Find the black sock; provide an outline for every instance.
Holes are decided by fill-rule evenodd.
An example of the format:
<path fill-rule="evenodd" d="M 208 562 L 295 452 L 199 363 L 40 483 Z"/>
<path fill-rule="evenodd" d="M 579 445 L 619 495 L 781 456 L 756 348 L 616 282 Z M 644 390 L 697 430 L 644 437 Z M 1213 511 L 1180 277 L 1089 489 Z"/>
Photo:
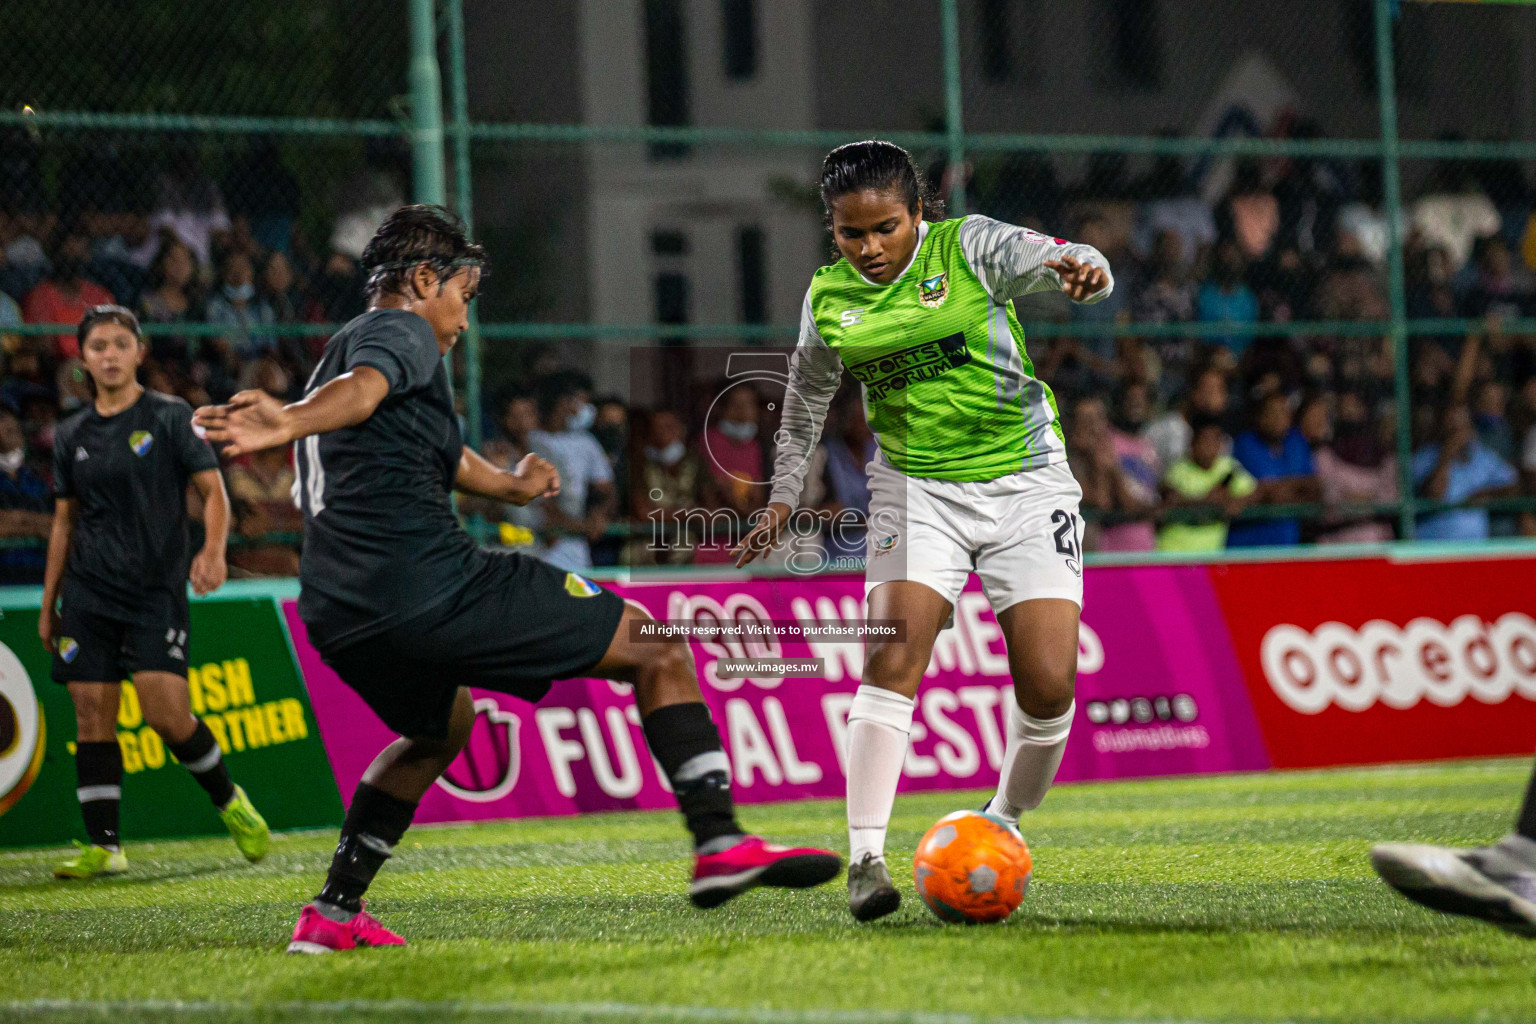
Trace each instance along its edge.
<path fill-rule="evenodd" d="M 119 812 L 123 771 L 122 752 L 116 740 L 78 743 L 75 756 L 77 775 L 77 793 L 88 838 L 93 845 L 114 848 L 119 847 Z"/>
<path fill-rule="evenodd" d="M 718 733 L 705 704 L 700 702 L 665 706 L 653 712 L 643 720 L 642 726 L 649 747 L 667 775 L 696 846 L 701 847 L 715 839 L 742 833 L 733 809 L 729 763 L 725 756 Z"/>
<path fill-rule="evenodd" d="M 324 886 L 316 899 L 354 914 L 361 909 L 361 898 L 412 822 L 417 805 L 394 797 L 362 781 L 356 789 L 352 803 L 345 818 L 340 837 Z"/>
<path fill-rule="evenodd" d="M 1516 826 L 1517 833 L 1526 838 L 1536 841 L 1536 772 L 1533 772 Z"/>
<path fill-rule="evenodd" d="M 187 740 L 179 743 L 166 743 L 167 747 L 180 763 L 185 767 L 208 794 L 215 806 L 221 809 L 228 805 L 234 794 L 233 784 L 222 758 L 221 752 L 209 727 L 199 718 L 195 731 Z"/>

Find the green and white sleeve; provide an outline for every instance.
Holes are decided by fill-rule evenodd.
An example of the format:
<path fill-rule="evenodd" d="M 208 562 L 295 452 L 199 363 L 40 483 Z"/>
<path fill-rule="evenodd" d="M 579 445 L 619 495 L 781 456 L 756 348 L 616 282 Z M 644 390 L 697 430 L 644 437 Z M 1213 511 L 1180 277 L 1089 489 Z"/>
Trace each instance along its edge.
<path fill-rule="evenodd" d="M 816 326 L 808 291 L 802 310 L 798 343 L 791 360 L 779 431 L 775 436 L 776 450 L 770 501 L 797 507 L 805 486 L 805 478 L 822 431 L 829 406 L 838 389 L 842 371 L 842 360 L 825 342 Z"/>
<path fill-rule="evenodd" d="M 1108 279 L 1106 286 L 1084 300 L 1082 304 L 1094 304 L 1111 295 L 1114 283 L 1108 260 L 1094 246 L 1055 239 L 1031 230 L 978 215 L 965 217 L 959 229 L 959 242 L 968 264 L 991 296 L 1000 303 L 1031 293 L 1061 289 L 1061 278 L 1044 263 L 1068 256 L 1101 268 Z"/>

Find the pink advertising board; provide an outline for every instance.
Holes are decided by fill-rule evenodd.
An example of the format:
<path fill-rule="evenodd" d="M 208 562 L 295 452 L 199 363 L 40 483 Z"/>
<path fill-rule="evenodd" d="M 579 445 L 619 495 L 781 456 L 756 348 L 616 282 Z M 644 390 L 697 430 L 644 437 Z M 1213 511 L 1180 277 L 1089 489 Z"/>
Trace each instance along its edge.
<path fill-rule="evenodd" d="M 1269 763 L 1224 620 L 1205 566 L 1091 569 L 1080 641 L 1077 718 L 1059 779 L 1065 781 L 1261 769 Z M 560 681 L 538 706 L 488 691 L 476 691 L 477 720 L 469 747 L 422 803 L 417 822 L 461 821 L 673 806 L 660 771 L 646 750 L 632 695 L 626 685 L 586 679 Z M 861 641 L 692 639 L 704 693 L 732 761 L 737 799 L 744 803 L 844 795 L 846 713 L 862 669 Z M 905 791 L 995 786 L 1003 744 L 1002 713 L 1012 693 L 1002 635 L 974 577 L 956 606 L 954 627 L 942 633 L 922 687 L 901 787 Z M 612 584 L 613 589 L 645 606 L 656 619 L 677 622 L 794 620 L 801 623 L 858 622 L 863 616 L 860 576 L 700 583 Z M 345 801 L 373 756 L 394 738 L 360 699 L 325 666 L 308 643 L 293 601 L 283 606 L 327 752 Z M 724 658 L 822 658 L 825 674 L 816 678 L 723 678 L 717 663 Z"/>

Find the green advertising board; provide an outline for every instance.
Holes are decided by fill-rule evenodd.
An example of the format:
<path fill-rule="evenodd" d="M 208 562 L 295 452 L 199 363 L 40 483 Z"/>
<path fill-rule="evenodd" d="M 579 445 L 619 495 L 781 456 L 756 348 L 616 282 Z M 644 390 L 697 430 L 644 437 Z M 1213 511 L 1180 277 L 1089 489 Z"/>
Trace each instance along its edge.
<path fill-rule="evenodd" d="M 206 722 L 219 743 L 233 778 L 243 787 L 274 830 L 340 825 L 343 811 L 329 763 L 274 600 L 262 597 L 192 602 L 188 679 L 192 711 Z M 50 679 L 51 658 L 37 636 L 38 610 L 10 607 L 0 617 L 0 847 L 62 843 L 84 836 L 75 791 L 73 706 L 66 688 Z M 125 766 L 121 820 L 124 840 L 220 834 L 225 830 L 202 790 L 175 762 L 158 735 L 146 725 L 133 687 L 125 684 L 116 728 Z"/>

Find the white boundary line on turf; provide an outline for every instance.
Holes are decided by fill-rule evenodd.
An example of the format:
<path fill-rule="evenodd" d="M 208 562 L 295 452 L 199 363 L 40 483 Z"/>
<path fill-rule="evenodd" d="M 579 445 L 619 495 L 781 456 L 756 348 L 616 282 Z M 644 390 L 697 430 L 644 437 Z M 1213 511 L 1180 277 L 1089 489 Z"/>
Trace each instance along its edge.
<path fill-rule="evenodd" d="M 351 1012 L 483 1015 L 521 1014 L 572 1019 L 618 1017 L 640 1020 L 684 1020 L 723 1024 L 1117 1024 L 1103 1019 L 976 1016 L 966 1013 L 865 1010 L 790 1010 L 611 1003 L 462 1002 L 444 1001 L 392 1000 L 283 1001 L 257 1004 L 210 1001 L 35 999 L 0 1002 L 0 1011 L 26 1015 L 78 1011 L 108 1014 L 134 1012 L 187 1015 L 233 1015 L 241 1012 L 337 1014 Z M 1138 1021 L 1134 1024 L 1175 1024 L 1174 1018 L 1161 1021 Z"/>

